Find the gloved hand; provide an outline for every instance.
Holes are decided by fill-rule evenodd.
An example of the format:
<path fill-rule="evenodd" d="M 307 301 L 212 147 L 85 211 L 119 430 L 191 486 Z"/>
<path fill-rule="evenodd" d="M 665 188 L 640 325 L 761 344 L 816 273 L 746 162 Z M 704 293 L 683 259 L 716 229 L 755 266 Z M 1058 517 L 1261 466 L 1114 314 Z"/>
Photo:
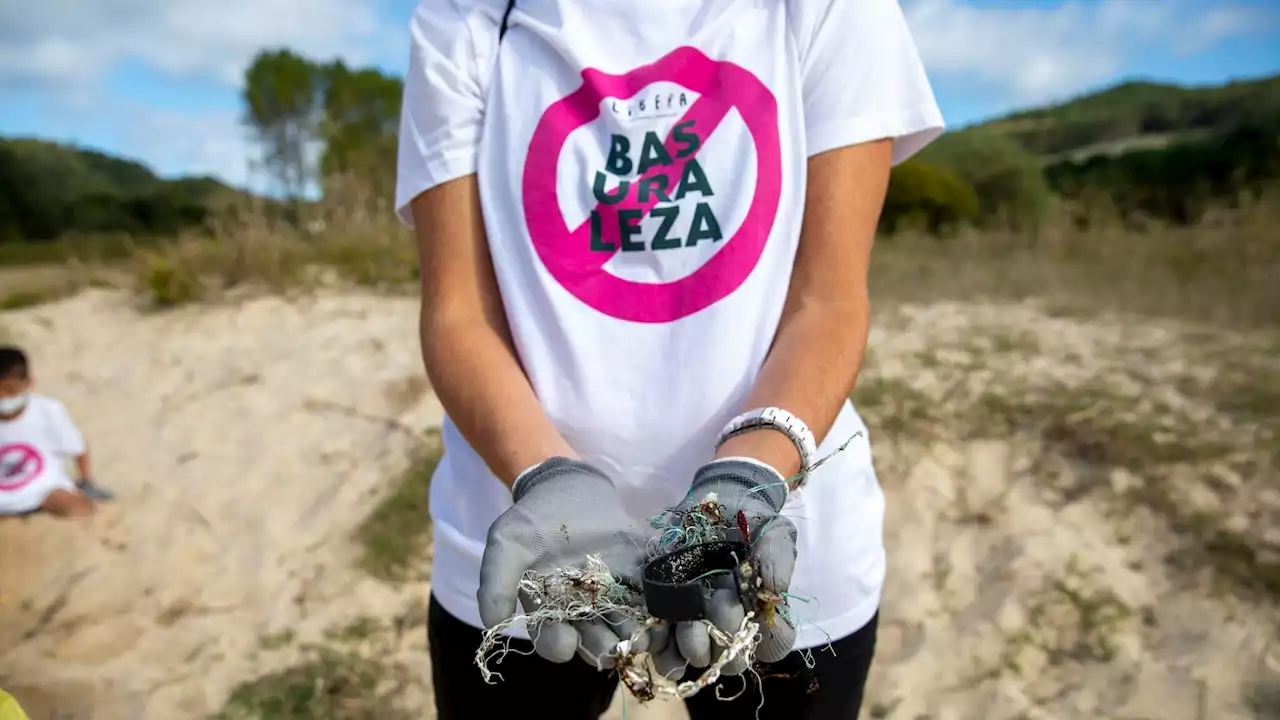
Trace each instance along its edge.
<path fill-rule="evenodd" d="M 627 514 L 610 479 L 590 464 L 559 457 L 547 460 L 520 478 L 513 489 L 513 506 L 496 519 L 489 529 L 482 561 L 478 599 L 482 623 L 491 628 L 513 616 L 518 595 L 527 615 L 538 609 L 533 599 L 519 592 L 518 584 L 526 571 L 545 572 L 584 565 L 588 554 L 599 556 L 616 578 L 640 591 L 640 574 L 645 556 L 647 532 Z M 636 621 L 611 614 L 600 620 L 577 622 L 545 622 L 529 629 L 537 654 L 558 664 L 568 661 L 576 654 L 601 670 L 614 666 L 609 654 L 621 640 L 630 638 L 639 625 Z M 631 648 L 639 653 L 648 647 L 647 633 Z"/>
<path fill-rule="evenodd" d="M 710 493 L 714 493 L 729 520 L 736 526 L 739 510 L 747 522 L 750 534 L 748 539 L 764 588 L 779 594 L 787 593 L 795 565 L 797 533 L 794 524 L 780 513 L 787 496 L 785 480 L 776 470 L 761 463 L 731 458 L 713 461 L 698 470 L 684 502 L 677 507 L 675 517 L 699 503 Z M 697 621 L 677 623 L 674 629 L 665 624 L 651 630 L 650 647 L 658 672 L 676 680 L 685 663 L 696 668 L 706 667 L 719 657 L 723 648 L 712 640 L 705 623 Z M 754 657 L 763 662 L 778 662 L 791 651 L 796 637 L 796 628 L 783 613 L 774 613 L 770 624 L 757 615 L 755 620 L 761 624 L 761 639 Z M 730 635 L 736 633 L 746 612 L 730 579 L 725 577 L 722 584 L 714 585 L 708 606 L 708 619 L 719 629 Z M 722 668 L 723 675 L 740 674 L 747 664 L 739 657 Z"/>

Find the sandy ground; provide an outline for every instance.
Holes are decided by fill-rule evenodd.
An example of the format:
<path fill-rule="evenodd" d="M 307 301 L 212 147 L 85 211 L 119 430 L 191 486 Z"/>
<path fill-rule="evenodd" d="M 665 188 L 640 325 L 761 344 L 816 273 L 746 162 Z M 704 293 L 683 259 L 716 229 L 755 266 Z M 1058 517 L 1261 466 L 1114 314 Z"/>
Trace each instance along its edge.
<path fill-rule="evenodd" d="M 270 299 L 143 316 L 119 293 L 95 292 L 0 318 L 33 353 L 41 389 L 65 401 L 91 442 L 101 482 L 117 491 L 120 499 L 86 525 L 38 518 L 0 522 L 0 684 L 24 702 L 36 720 L 48 717 L 161 720 L 203 717 L 219 708 L 234 685 L 292 662 L 292 650 L 262 653 L 262 638 L 285 630 L 310 638 L 360 617 L 393 618 L 420 611 L 426 587 L 385 587 L 354 569 L 350 534 L 419 441 L 415 432 L 439 422 L 440 408 L 423 384 L 417 355 L 414 300 L 350 295 L 291 301 Z M 1165 560 L 1180 541 L 1159 515 L 1139 509 L 1118 513 L 1104 495 L 1145 479 L 1113 469 L 1102 474 L 1103 494 L 1064 491 L 1064 481 L 1096 471 L 1044 453 L 1038 442 L 1015 436 L 981 440 L 936 432 L 874 439 L 889 506 L 887 538 L 891 562 L 879 651 L 864 710 L 870 718 L 1000 720 L 1066 718 L 1189 720 L 1279 717 L 1257 700 L 1280 686 L 1275 602 L 1216 590 L 1212 582 L 1177 574 Z M 1047 318 L 1027 308 L 979 309 L 939 306 L 895 314 L 876 329 L 867 376 L 884 383 L 905 383 L 928 402 L 954 403 L 955 377 L 982 389 L 1002 378 L 1048 374 L 1060 385 L 1110 371 L 1104 347 L 1168 348 L 1171 339 L 1158 329 L 1122 336 L 1111 326 Z M 1234 491 L 1205 499 L 1251 538 L 1280 523 L 1280 483 L 1274 475 L 1235 476 Z M 1008 363 L 966 364 L 977 330 L 1000 326 L 999 338 L 1037 336 L 1035 359 L 1019 356 L 1002 340 Z M 414 632 L 391 652 L 422 679 L 428 667 L 422 635 Z M 683 718 L 680 707 L 630 704 L 626 718 Z M 866 411 L 874 429 L 896 417 L 891 393 Z M 431 692 L 424 682 L 410 682 L 403 691 L 406 706 L 425 710 Z"/>
<path fill-rule="evenodd" d="M 140 316 L 117 294 L 92 293 L 1 320 L 33 353 L 39 388 L 64 400 L 90 441 L 100 481 L 117 491 L 119 498 L 87 526 L 40 519 L 0 522 L 0 673 L 7 688 L 27 703 L 25 695 L 54 697 L 79 717 L 93 704 L 100 718 L 197 718 L 219 707 L 230 687 L 260 671 L 254 656 L 261 635 L 292 629 L 302 634 L 360 615 L 393 615 L 426 591 L 391 591 L 349 569 L 353 551 L 348 536 L 415 443 L 410 431 L 439 423 L 440 408 L 428 392 L 405 395 L 422 373 L 414 344 L 415 312 L 411 300 L 327 299 L 289 304 L 269 298 L 234 308 Z"/>

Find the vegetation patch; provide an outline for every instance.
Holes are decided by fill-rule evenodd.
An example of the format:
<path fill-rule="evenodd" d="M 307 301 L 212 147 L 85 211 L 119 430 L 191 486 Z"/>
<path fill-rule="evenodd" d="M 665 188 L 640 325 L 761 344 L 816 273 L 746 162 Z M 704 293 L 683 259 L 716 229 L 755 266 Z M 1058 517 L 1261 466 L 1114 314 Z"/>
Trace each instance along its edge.
<path fill-rule="evenodd" d="M 1280 264 L 1280 191 L 1273 190 L 1243 207 L 1195 223 L 1179 225 L 1152 219 L 1143 227 L 1128 227 L 1101 214 L 1082 227 L 1064 207 L 1053 206 L 1038 220 L 1036 232 L 1012 230 L 996 224 L 979 230 L 967 226 L 945 236 L 910 230 L 879 238 L 873 255 L 870 276 L 872 302 L 880 309 L 902 303 L 1037 301 L 1061 316 L 1094 319 L 1101 315 L 1123 314 L 1206 323 L 1214 327 L 1274 331 L 1280 327 L 1280 286 L 1273 281 Z"/>
<path fill-rule="evenodd" d="M 1034 337 L 1018 331 L 974 327 L 954 349 L 942 341 L 932 343 L 930 354 L 909 356 L 908 366 L 886 376 L 869 367 L 853 397 L 873 432 L 910 441 L 1023 438 L 1035 442 L 1041 450 L 1029 471 L 1056 502 L 1069 503 L 1089 499 L 1122 516 L 1140 507 L 1165 520 L 1177 544 L 1165 557 L 1168 567 L 1187 577 L 1205 577 L 1213 588 L 1250 598 L 1280 599 L 1280 549 L 1264 539 L 1280 509 L 1266 506 L 1250 478 L 1280 477 L 1276 438 L 1280 428 L 1280 373 L 1265 334 L 1234 336 L 1219 332 L 1167 340 L 1153 356 L 1143 345 L 1108 348 L 1081 347 L 1078 361 L 1097 366 L 1093 369 L 1022 372 L 1026 353 L 1039 345 Z M 1099 352 L 1116 353 L 1114 358 L 1085 357 Z M 1118 483 L 1115 473 L 1124 471 L 1131 480 Z"/>
<path fill-rule="evenodd" d="M 405 668 L 392 668 L 385 663 L 364 657 L 354 651 L 320 646 L 304 647 L 304 660 L 295 666 L 263 676 L 240 685 L 233 690 L 222 711 L 213 716 L 212 720 L 409 720 L 415 716 L 398 705 L 397 698 L 407 681 Z"/>
<path fill-rule="evenodd" d="M 344 624 L 326 629 L 319 641 L 298 643 L 293 630 L 287 630 L 261 637 L 259 646 L 265 652 L 283 651 L 297 644 L 300 659 L 286 668 L 267 673 L 236 686 L 220 711 L 209 720 L 409 720 L 422 716 L 405 705 L 406 690 L 421 683 L 414 670 L 397 657 L 406 638 L 422 637 L 427 620 L 426 603 L 413 603 L 397 616 L 386 621 L 366 616 L 356 617 Z"/>
<path fill-rule="evenodd" d="M 404 228 L 396 227 L 393 216 L 379 217 L 349 210 L 349 204 L 365 201 L 330 198 L 307 211 L 309 219 L 302 228 L 251 215 L 220 223 L 213 238 L 195 232 L 139 251 L 134 262 L 134 285 L 145 304 L 155 308 L 168 308 L 223 296 L 229 291 L 255 288 L 270 292 L 307 291 L 335 280 L 366 288 L 413 291 L 418 277 L 418 263 L 412 239 Z"/>
<path fill-rule="evenodd" d="M 1175 516 L 1172 527 L 1186 539 L 1184 544 L 1170 552 L 1165 559 L 1170 568 L 1192 572 L 1205 567 L 1211 568 L 1218 587 L 1225 591 L 1243 592 L 1249 595 L 1269 598 L 1271 602 L 1280 602 L 1280 547 L 1270 545 L 1255 537 L 1227 528 L 1220 517 L 1208 513 L 1197 512 Z"/>
<path fill-rule="evenodd" d="M 294 643 L 296 639 L 294 631 L 290 629 L 287 629 L 282 631 L 265 635 L 260 638 L 259 642 L 261 649 L 269 651 L 281 649 Z"/>
<path fill-rule="evenodd" d="M 1155 403 L 1147 412 L 1133 412 L 1134 399 L 1125 400 L 1099 392 L 1082 391 L 1057 395 L 1058 403 L 1045 398 L 1025 403 L 1011 402 L 1008 396 L 989 396 L 984 411 L 989 414 L 994 426 L 1020 432 L 1032 427 L 1045 444 L 1046 451 L 1084 464 L 1069 475 L 1070 484 L 1058 487 L 1067 501 L 1093 496 L 1147 508 L 1163 516 L 1180 539 L 1180 545 L 1166 558 L 1172 568 L 1192 572 L 1208 569 L 1219 586 L 1232 592 L 1280 599 L 1280 554 L 1265 548 L 1260 537 L 1227 529 L 1222 514 L 1202 511 L 1189 503 L 1172 470 L 1191 467 L 1181 478 L 1186 482 L 1198 481 L 1199 469 L 1231 457 L 1247 441 L 1226 433 L 1215 436 L 1172 408 Z M 1142 481 L 1137 487 L 1116 492 L 1105 469 L 1117 467 L 1129 469 Z"/>
<path fill-rule="evenodd" d="M 59 299 L 70 293 L 51 290 L 20 290 L 12 292 L 0 297 L 0 311 L 8 311 L 24 309 Z"/>
<path fill-rule="evenodd" d="M 1280 679 L 1268 679 L 1256 683 L 1250 690 L 1246 698 L 1246 705 L 1253 712 L 1255 720 L 1271 720 L 1280 716 Z"/>
<path fill-rule="evenodd" d="M 1136 617 L 1133 610 L 1108 589 L 1098 587 L 1073 558 L 1059 578 L 1052 579 L 1029 603 L 1026 626 L 1008 640 L 1001 665 L 1016 674 L 1023 673 L 1022 663 L 1030 651 L 1050 667 L 1069 663 L 1109 663 L 1117 657 L 1116 639 Z"/>
<path fill-rule="evenodd" d="M 859 411 L 870 426 L 878 432 L 884 432 L 893 436 L 911 433 L 922 429 L 922 425 L 933 422 L 935 416 L 934 401 L 927 395 L 917 390 L 904 380 L 878 376 L 868 376 L 858 381 L 853 398 Z"/>
<path fill-rule="evenodd" d="M 428 433 L 427 441 L 385 497 L 356 530 L 356 537 L 361 548 L 360 567 L 378 580 L 395 583 L 426 579 L 428 572 L 426 553 L 429 546 L 431 529 L 428 511 L 428 494 L 432 477 L 440 457 L 439 434 L 433 430 Z"/>

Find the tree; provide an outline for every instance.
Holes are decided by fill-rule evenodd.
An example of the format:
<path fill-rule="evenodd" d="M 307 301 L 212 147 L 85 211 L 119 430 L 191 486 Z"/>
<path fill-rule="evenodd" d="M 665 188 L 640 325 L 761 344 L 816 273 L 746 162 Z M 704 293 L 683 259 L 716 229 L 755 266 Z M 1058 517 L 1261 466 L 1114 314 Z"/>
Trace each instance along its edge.
<path fill-rule="evenodd" d="M 288 50 L 261 51 L 246 70 L 243 91 L 245 121 L 256 137 L 262 152 L 262 166 L 277 183 L 287 198 L 296 202 L 315 176 L 313 156 L 322 112 L 325 74 L 322 68 Z"/>
<path fill-rule="evenodd" d="M 354 176 L 379 197 L 389 192 L 393 185 L 397 142 L 397 134 L 403 86 L 401 80 L 374 69 L 351 70 L 339 60 L 326 67 L 323 134 L 325 145 L 321 166 L 325 178 L 341 175 Z"/>

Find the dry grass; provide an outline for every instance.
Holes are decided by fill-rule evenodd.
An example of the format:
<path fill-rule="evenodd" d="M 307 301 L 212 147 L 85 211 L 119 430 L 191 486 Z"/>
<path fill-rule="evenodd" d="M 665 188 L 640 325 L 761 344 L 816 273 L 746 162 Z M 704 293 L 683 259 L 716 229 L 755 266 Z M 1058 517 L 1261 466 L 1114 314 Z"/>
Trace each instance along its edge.
<path fill-rule="evenodd" d="M 988 300 L 995 301 L 1038 299 L 1049 311 L 1077 316 L 1104 313 L 1129 313 L 1239 327 L 1280 326 L 1280 284 L 1274 281 L 1280 270 L 1280 197 L 1272 195 L 1233 212 L 1222 212 L 1193 227 L 1175 228 L 1153 223 L 1141 233 L 1099 220 L 1084 232 L 1063 220 L 1050 217 L 1037 237 L 1012 233 L 965 231 L 949 238 L 904 234 L 882 239 L 876 247 L 872 275 L 872 298 L 879 303 Z"/>
<path fill-rule="evenodd" d="M 1273 280 L 1280 271 L 1280 200 L 1270 198 L 1237 211 L 1216 216 L 1193 228 L 1172 228 L 1153 225 L 1141 233 L 1101 222 L 1085 232 L 1051 219 L 1037 237 L 1013 233 L 966 231 L 949 238 L 902 234 L 880 240 L 873 263 L 872 292 L 877 304 L 947 300 L 1039 300 L 1050 312 L 1081 317 L 1101 313 L 1125 313 L 1241 327 L 1280 326 L 1280 285 Z M 225 227 L 214 240 L 194 236 L 138 253 L 135 270 L 137 286 L 150 304 L 164 306 L 217 297 L 234 288 L 252 286 L 277 290 L 310 287 L 335 280 L 372 287 L 413 291 L 418 267 L 411 234 L 375 203 L 333 201 L 320 208 L 311 233 L 269 224 L 252 216 Z M 350 211 L 350 207 L 375 209 Z"/>
<path fill-rule="evenodd" d="M 58 265 L 0 267 L 0 312 L 19 310 L 58 300 L 75 294 L 88 287 L 108 287 L 120 282 L 119 274 L 108 268 L 92 265 L 73 259 Z"/>
<path fill-rule="evenodd" d="M 905 302 L 1037 299 L 1051 312 L 1074 316 L 1121 312 L 1239 327 L 1280 326 L 1280 283 L 1273 282 L 1280 269 L 1280 196 L 1273 194 L 1233 210 L 1212 214 L 1196 227 L 1176 228 L 1153 223 L 1140 232 L 1097 218 L 1086 231 L 1074 227 L 1063 212 L 1047 219 L 1037 234 L 967 230 L 946 238 L 906 233 L 880 239 L 873 262 L 872 293 L 879 307 Z M 325 200 L 307 210 L 301 228 L 268 219 L 253 207 L 238 208 L 209 233 L 190 234 L 171 241 L 134 248 L 125 268 L 146 304 L 160 308 L 218 298 L 237 290 L 304 290 L 335 282 L 412 292 L 418 274 L 411 232 L 399 224 L 384 198 L 374 198 L 352 183 L 334 182 Z M 69 258 L 54 278 L 14 291 L 6 280 L 6 306 L 22 306 L 62 296 L 95 281 L 85 273 L 85 267 L 104 268 L 99 244 L 86 241 L 84 253 Z M 29 265 L 7 270 L 7 277 L 36 273 Z"/>
<path fill-rule="evenodd" d="M 399 224 L 388 206 L 337 182 L 326 201 L 311 209 L 298 227 L 268 220 L 250 207 L 222 220 L 211 237 L 196 233 L 138 252 L 134 260 L 135 286 L 142 298 L 153 307 L 162 308 L 221 297 L 232 289 L 253 288 L 280 291 L 309 288 L 337 281 L 368 287 L 396 289 L 412 288 L 419 272 L 411 234 Z"/>

